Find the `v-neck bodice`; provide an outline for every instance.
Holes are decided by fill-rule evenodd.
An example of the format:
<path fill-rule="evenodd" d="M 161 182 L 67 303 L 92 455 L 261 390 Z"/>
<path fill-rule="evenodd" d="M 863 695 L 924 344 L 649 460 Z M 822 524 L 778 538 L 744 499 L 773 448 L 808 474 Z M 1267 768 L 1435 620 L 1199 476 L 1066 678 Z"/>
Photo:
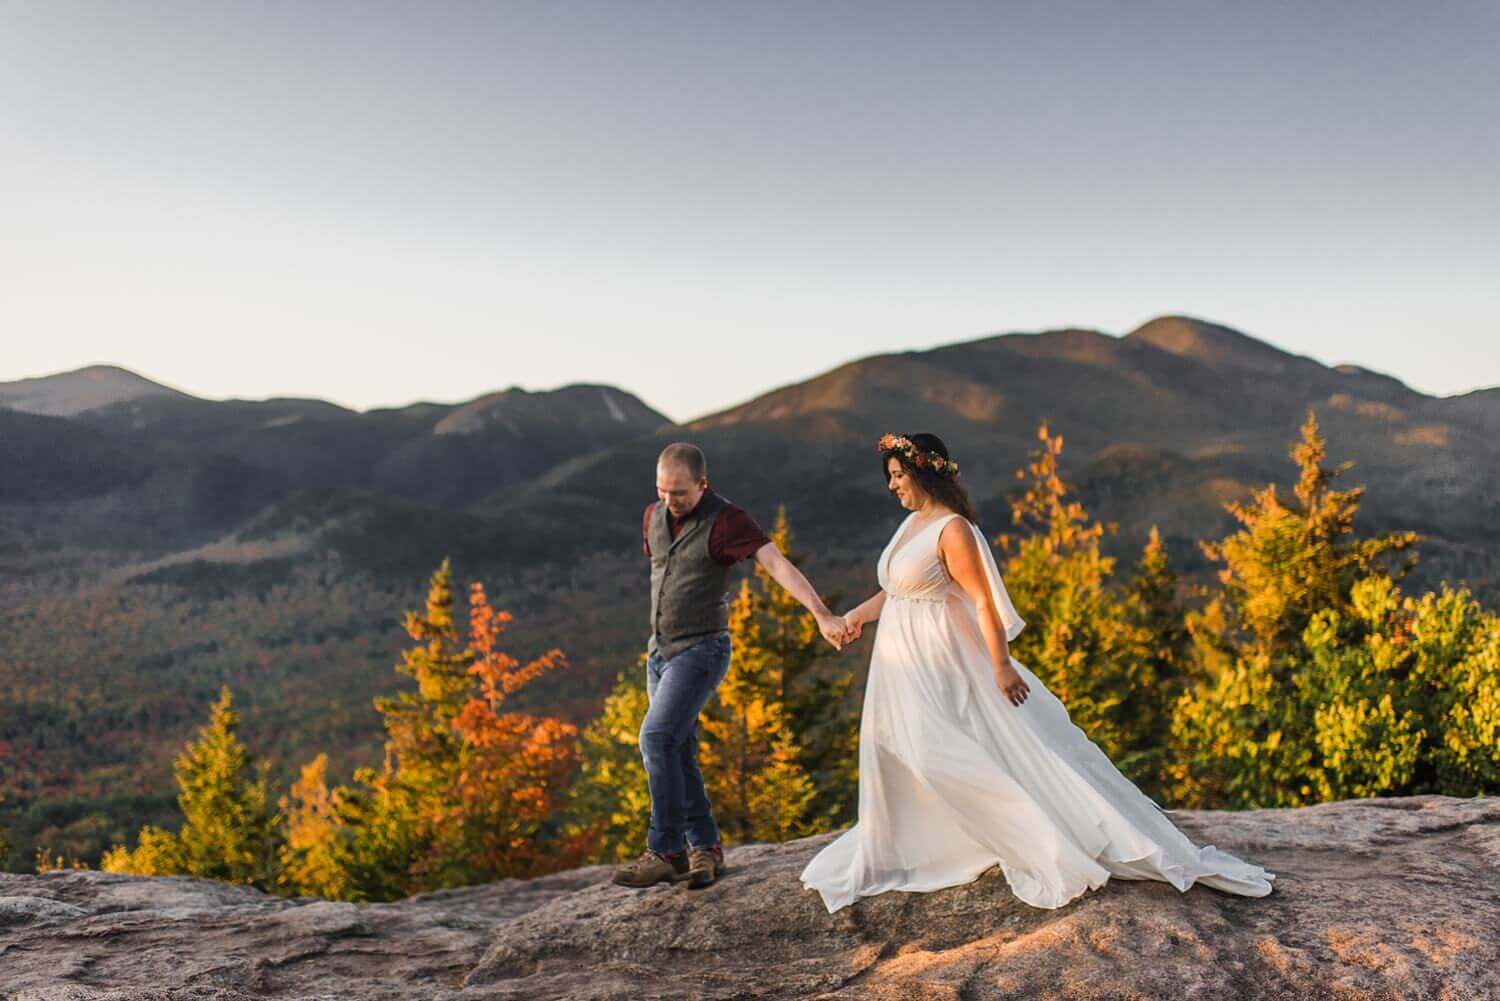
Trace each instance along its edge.
<path fill-rule="evenodd" d="M 902 541 L 915 513 L 909 515 L 896 530 L 882 555 L 878 569 L 878 577 L 882 588 L 895 597 L 936 600 L 946 597 L 946 591 L 952 580 L 938 556 L 936 543 L 926 538 L 938 526 L 960 515 L 951 512 L 934 518 Z"/>

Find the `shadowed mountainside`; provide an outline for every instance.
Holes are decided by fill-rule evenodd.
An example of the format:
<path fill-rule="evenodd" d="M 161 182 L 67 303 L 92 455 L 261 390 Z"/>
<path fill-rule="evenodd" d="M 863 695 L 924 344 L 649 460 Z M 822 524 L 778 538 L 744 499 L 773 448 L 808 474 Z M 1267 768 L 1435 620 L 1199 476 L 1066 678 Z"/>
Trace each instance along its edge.
<path fill-rule="evenodd" d="M 657 451 L 668 438 L 688 437 L 705 447 L 718 489 L 762 517 L 784 502 L 805 539 L 817 538 L 820 549 L 853 547 L 873 558 L 899 514 L 886 494 L 872 443 L 887 430 L 936 430 L 949 444 L 991 534 L 1009 527 L 1005 499 L 1044 419 L 1065 437 L 1064 471 L 1097 517 L 1118 521 L 1132 551 L 1154 523 L 1189 565 L 1199 557 L 1191 540 L 1217 535 L 1231 524 L 1221 505 L 1268 481 L 1289 481 L 1288 447 L 1309 407 L 1317 411 L 1334 460 L 1355 462 L 1345 481 L 1368 485 L 1360 519 L 1364 531 L 1411 528 L 1428 536 L 1423 552 L 1432 575 L 1500 585 L 1493 553 L 1500 538 L 1500 497 L 1490 487 L 1500 463 L 1500 390 L 1435 399 L 1356 365 L 1334 367 L 1277 349 L 1229 328 L 1183 316 L 1166 316 L 1121 337 L 1075 329 L 995 336 L 923 351 L 872 356 L 692 422 L 559 465 L 521 489 L 504 491 L 472 506 L 479 514 L 586 513 L 617 526 L 622 548 L 649 492 L 648 473 Z"/>

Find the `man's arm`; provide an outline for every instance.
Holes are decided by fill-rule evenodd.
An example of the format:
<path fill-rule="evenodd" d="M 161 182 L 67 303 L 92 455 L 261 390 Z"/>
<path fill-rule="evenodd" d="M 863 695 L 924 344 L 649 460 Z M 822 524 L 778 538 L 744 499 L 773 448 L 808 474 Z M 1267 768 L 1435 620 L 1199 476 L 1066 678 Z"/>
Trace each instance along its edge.
<path fill-rule="evenodd" d="M 836 649 L 840 649 L 846 638 L 846 632 L 841 617 L 836 616 L 829 610 L 800 570 L 781 553 L 774 542 L 767 542 L 755 552 L 755 559 L 763 566 L 773 579 L 809 611 L 813 614 L 823 635 Z"/>

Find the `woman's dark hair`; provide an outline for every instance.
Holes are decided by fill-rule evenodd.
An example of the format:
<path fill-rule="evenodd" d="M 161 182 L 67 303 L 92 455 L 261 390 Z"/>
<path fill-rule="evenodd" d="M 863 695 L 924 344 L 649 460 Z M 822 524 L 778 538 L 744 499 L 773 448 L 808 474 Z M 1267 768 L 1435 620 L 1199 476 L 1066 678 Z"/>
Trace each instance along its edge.
<path fill-rule="evenodd" d="M 884 449 L 881 453 L 882 478 L 889 484 L 888 462 L 891 457 L 896 458 L 907 474 L 913 478 L 920 487 L 938 502 L 977 525 L 977 514 L 965 488 L 955 475 L 946 475 L 927 468 L 918 467 L 901 451 Z M 946 459 L 950 458 L 947 448 L 936 435 L 926 433 L 902 434 L 919 450 L 936 453 Z"/>

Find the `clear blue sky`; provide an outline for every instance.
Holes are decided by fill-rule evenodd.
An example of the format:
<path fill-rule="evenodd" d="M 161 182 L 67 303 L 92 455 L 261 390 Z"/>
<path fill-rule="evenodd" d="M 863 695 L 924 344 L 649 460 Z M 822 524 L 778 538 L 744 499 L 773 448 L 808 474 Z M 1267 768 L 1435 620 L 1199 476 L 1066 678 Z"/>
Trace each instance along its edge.
<path fill-rule="evenodd" d="M 1442 395 L 1500 382 L 1500 6 L 1492 2 L 1134 3 L 550 2 L 0 2 L 0 381 L 111 362 L 206 397 L 321 396 L 359 409 L 588 380 L 620 384 L 675 419 L 688 419 L 856 357 L 1009 331 L 1078 325 L 1120 334 L 1161 313 L 1189 312 L 1330 363 L 1352 360 Z"/>

